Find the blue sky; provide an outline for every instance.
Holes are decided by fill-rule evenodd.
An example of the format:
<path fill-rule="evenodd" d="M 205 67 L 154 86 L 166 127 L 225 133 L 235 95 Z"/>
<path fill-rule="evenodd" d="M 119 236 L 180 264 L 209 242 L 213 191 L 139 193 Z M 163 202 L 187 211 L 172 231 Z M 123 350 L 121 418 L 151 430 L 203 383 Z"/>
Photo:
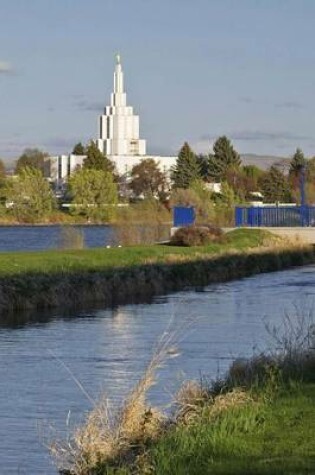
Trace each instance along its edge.
<path fill-rule="evenodd" d="M 229 135 L 239 152 L 288 156 L 293 154 L 296 147 L 301 147 L 308 156 L 315 156 L 315 55 L 314 40 L 315 0 L 25 0 L 0 0 L 0 158 L 17 157 L 25 147 L 37 146 L 51 153 L 68 153 L 76 142 L 96 138 L 98 116 L 109 100 L 113 79 L 114 56 L 117 51 L 121 53 L 129 105 L 133 105 L 140 118 L 141 137 L 147 139 L 149 153 L 176 153 L 186 139 L 199 153 L 208 151 L 215 138 L 223 134 Z"/>

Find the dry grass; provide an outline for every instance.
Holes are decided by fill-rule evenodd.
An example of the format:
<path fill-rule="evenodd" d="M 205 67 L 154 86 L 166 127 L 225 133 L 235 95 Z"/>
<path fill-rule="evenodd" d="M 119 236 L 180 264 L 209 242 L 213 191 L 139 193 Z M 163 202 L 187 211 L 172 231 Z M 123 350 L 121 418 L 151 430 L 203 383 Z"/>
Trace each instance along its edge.
<path fill-rule="evenodd" d="M 163 366 L 168 358 L 172 357 L 175 345 L 184 330 L 191 324 L 188 320 L 177 330 L 171 330 L 171 321 L 167 329 L 159 340 L 154 350 L 153 355 L 143 375 L 122 404 L 116 411 L 111 409 L 107 398 L 103 396 L 88 415 L 83 426 L 77 428 L 72 436 L 66 442 L 54 442 L 49 448 L 58 468 L 65 474 L 78 475 L 90 475 L 97 466 L 114 461 L 116 464 L 136 456 L 138 450 L 146 441 L 155 439 L 160 433 L 166 418 L 160 410 L 150 407 L 147 403 L 146 396 L 148 391 L 156 382 L 156 371 Z"/>
<path fill-rule="evenodd" d="M 223 412 L 233 408 L 243 406 L 243 405 L 253 403 L 253 399 L 249 392 L 241 388 L 236 387 L 223 394 L 215 395 L 211 389 L 204 386 L 203 382 L 193 381 L 187 381 L 180 389 L 176 397 L 176 402 L 177 410 L 175 416 L 176 423 L 186 424 L 190 424 L 198 421 L 200 417 L 207 413 L 207 418 L 212 419 L 216 417 Z"/>
<path fill-rule="evenodd" d="M 60 230 L 59 245 L 60 249 L 83 249 L 84 247 L 84 235 L 82 229 L 79 229 L 73 226 L 69 226 L 63 225 Z"/>

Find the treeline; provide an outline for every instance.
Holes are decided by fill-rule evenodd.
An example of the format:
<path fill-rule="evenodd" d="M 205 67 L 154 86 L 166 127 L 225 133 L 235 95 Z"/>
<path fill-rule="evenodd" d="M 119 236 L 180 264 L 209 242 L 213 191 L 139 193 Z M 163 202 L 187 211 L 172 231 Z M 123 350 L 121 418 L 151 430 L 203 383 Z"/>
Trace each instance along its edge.
<path fill-rule="evenodd" d="M 138 209 L 140 214 L 145 215 L 144 209 L 154 209 L 154 220 L 160 211 L 167 218 L 166 211 L 174 205 L 192 205 L 196 207 L 198 222 L 212 222 L 219 225 L 233 225 L 234 205 L 256 201 L 257 196 L 262 196 L 265 203 L 289 202 L 301 203 L 301 179 L 305 182 L 306 196 L 311 204 L 315 199 L 315 158 L 306 159 L 302 151 L 297 149 L 286 168 L 276 164 L 266 171 L 254 165 L 243 165 L 239 154 L 226 136 L 221 136 L 215 142 L 211 151 L 207 154 L 196 154 L 187 143 L 182 146 L 175 165 L 170 173 L 164 173 L 153 159 L 148 158 L 135 165 L 128 176 L 119 176 L 113 163 L 98 149 L 96 144 L 92 141 L 85 146 L 80 143 L 76 144 L 73 150 L 73 154 L 86 156 L 82 167 L 74 171 L 67 181 L 62 198 L 56 198 L 56 194 L 44 176 L 45 163 L 49 155 L 37 149 L 26 149 L 17 161 L 14 176 L 6 176 L 3 164 L 0 160 L 0 212 L 2 220 L 10 219 L 20 222 L 36 222 L 72 220 L 86 222 L 112 222 L 117 220 L 118 204 L 126 204 Z M 68 212 L 60 212 L 60 201 L 69 203 Z M 123 219 L 128 219 L 127 212 L 122 212 Z M 215 184 L 221 184 L 216 189 Z"/>

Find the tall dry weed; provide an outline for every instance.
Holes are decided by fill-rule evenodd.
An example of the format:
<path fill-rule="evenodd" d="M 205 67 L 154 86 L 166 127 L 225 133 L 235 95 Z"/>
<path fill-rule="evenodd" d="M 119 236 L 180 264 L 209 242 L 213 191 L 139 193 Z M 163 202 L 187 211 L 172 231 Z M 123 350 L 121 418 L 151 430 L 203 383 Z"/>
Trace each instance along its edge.
<path fill-rule="evenodd" d="M 142 446 L 146 440 L 155 438 L 162 429 L 165 417 L 161 411 L 149 406 L 146 398 L 148 390 L 156 383 L 156 371 L 163 366 L 168 358 L 173 357 L 176 344 L 182 337 L 186 330 L 192 322 L 187 320 L 174 331 L 171 326 L 173 322 L 171 319 L 169 326 L 158 341 L 153 351 L 153 355 L 142 376 L 120 407 L 116 410 L 111 408 L 108 400 L 104 395 L 94 406 L 81 427 L 77 428 L 67 441 L 55 442 L 49 448 L 59 469 L 65 474 L 78 475 L 90 475 L 95 467 L 113 461 L 125 460 L 135 448 Z"/>

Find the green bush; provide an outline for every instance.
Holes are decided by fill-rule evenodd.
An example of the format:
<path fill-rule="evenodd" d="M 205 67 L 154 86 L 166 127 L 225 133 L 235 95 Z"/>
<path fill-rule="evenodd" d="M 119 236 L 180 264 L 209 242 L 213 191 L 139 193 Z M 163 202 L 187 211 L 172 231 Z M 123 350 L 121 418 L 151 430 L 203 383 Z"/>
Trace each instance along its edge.
<path fill-rule="evenodd" d="M 213 226 L 190 226 L 180 228 L 175 232 L 171 239 L 171 244 L 181 246 L 201 246 L 209 244 L 215 242 L 222 241 L 223 237 L 223 231 L 219 227 Z"/>

